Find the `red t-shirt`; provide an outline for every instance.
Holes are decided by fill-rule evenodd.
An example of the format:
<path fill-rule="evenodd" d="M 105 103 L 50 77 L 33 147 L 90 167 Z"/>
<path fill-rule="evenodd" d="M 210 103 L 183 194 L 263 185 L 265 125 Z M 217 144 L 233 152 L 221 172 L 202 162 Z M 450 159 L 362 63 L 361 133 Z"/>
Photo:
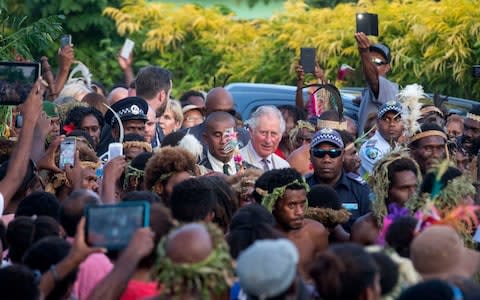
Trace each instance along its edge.
<path fill-rule="evenodd" d="M 125 291 L 120 299 L 123 300 L 139 300 L 157 295 L 160 293 L 160 288 L 157 288 L 157 282 L 149 282 L 134 280 L 130 280 Z"/>

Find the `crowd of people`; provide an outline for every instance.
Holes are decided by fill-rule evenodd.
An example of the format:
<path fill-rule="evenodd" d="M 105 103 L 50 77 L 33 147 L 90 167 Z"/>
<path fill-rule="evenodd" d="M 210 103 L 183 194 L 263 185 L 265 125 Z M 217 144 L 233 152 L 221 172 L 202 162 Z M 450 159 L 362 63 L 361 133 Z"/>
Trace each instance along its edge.
<path fill-rule="evenodd" d="M 359 115 L 355 118 L 344 116 L 334 86 L 324 83 L 323 72 L 318 65 L 315 72 L 318 88 L 309 88 L 308 99 L 303 99 L 304 73 L 301 65 L 296 66 L 298 91 L 292 105 L 258 107 L 247 121 L 242 119 L 229 92 L 221 86 L 205 92 L 191 90 L 174 99 L 171 93 L 175 80 L 167 69 L 157 66 L 143 67 L 135 76 L 131 59 L 118 58 L 127 80 L 108 91 L 98 82 L 90 81 L 88 70 L 82 65 L 82 78 L 68 76 L 74 60 L 74 46 L 68 45 L 59 50 L 59 69 L 55 77 L 46 74 L 35 83 L 26 100 L 15 112 L 25 119 L 22 128 L 10 128 L 10 135 L 1 139 L 0 172 L 0 249 L 3 254 L 0 272 L 0 294 L 2 299 L 120 299 L 125 300 L 138 299 L 320 299 L 324 300 L 427 299 L 480 299 L 479 273 L 480 265 L 477 195 L 478 152 L 480 148 L 480 106 L 475 106 L 465 115 L 453 114 L 444 106 L 437 107 L 416 84 L 401 89 L 387 78 L 392 56 L 386 44 L 372 44 L 364 34 L 357 33 L 356 38 L 367 85 L 361 97 Z M 117 204 L 127 201 L 145 201 L 149 203 L 149 225 L 135 231 L 126 247 L 111 251 L 90 245 L 86 240 L 85 207 Z M 74 160 L 61 168 L 62 144 L 66 139 L 75 140 Z M 110 148 L 113 143 L 121 143 L 123 155 L 113 156 Z"/>

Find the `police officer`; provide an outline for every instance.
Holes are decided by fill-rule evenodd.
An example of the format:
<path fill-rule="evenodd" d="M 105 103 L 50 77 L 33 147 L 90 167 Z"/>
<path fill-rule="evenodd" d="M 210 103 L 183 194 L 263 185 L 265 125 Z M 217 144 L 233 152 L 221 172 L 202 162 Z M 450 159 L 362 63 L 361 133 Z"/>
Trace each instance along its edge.
<path fill-rule="evenodd" d="M 401 121 L 401 115 L 402 107 L 400 103 L 392 100 L 382 105 L 377 114 L 377 121 L 376 123 L 377 129 L 374 135 L 361 146 L 359 155 L 361 160 L 360 173 L 362 176 L 371 173 L 376 162 L 392 150 L 395 146 L 403 132 L 403 125 Z"/>
<path fill-rule="evenodd" d="M 343 207 L 349 211 L 352 215 L 345 228 L 348 232 L 352 223 L 359 217 L 371 211 L 371 205 L 369 196 L 370 190 L 366 184 L 360 182 L 351 175 L 344 172 L 343 168 L 344 146 L 343 140 L 338 132 L 329 128 L 324 128 L 317 132 L 314 136 L 310 145 L 310 155 L 312 164 L 314 169 L 314 173 L 306 176 L 306 182 L 311 186 L 318 184 L 327 184 L 334 188 L 342 202 Z"/>
<path fill-rule="evenodd" d="M 111 109 L 116 112 L 117 115 L 121 120 L 125 135 L 130 134 L 137 134 L 145 137 L 145 124 L 147 120 L 148 104 L 144 99 L 137 97 L 127 97 L 117 102 L 111 106 Z M 97 153 L 103 154 L 108 151 L 108 144 L 114 142 L 118 142 L 120 135 L 120 126 L 117 119 L 114 115 L 112 111 L 109 110 L 105 115 L 105 123 L 111 127 L 111 132 L 108 138 L 101 142 L 102 147 L 98 148 Z"/>

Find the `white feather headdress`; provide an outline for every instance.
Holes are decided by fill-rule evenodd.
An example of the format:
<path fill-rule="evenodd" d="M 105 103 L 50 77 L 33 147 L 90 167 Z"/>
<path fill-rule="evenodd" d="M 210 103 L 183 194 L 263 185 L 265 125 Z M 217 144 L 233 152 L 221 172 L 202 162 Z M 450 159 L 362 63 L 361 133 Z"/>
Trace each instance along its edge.
<path fill-rule="evenodd" d="M 405 132 L 408 137 L 413 136 L 416 132 L 420 130 L 420 125 L 417 121 L 421 118 L 421 114 L 420 110 L 422 105 L 419 100 L 426 97 L 422 86 L 417 84 L 412 84 L 407 86 L 399 92 L 398 97 L 399 101 L 402 106 L 402 112 L 401 114 Z"/>

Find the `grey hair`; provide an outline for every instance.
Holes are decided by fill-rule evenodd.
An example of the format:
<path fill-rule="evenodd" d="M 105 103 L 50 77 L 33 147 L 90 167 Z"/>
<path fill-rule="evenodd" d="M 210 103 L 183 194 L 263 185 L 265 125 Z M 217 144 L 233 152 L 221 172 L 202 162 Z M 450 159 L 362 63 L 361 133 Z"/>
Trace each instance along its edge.
<path fill-rule="evenodd" d="M 270 105 L 264 105 L 266 106 L 261 106 L 256 109 L 252 114 L 249 120 L 246 121 L 246 124 L 254 131 L 257 126 L 260 118 L 264 116 L 270 116 L 277 117 L 280 121 L 280 134 L 283 134 L 285 130 L 286 126 L 285 121 L 281 112 L 277 107 Z"/>

